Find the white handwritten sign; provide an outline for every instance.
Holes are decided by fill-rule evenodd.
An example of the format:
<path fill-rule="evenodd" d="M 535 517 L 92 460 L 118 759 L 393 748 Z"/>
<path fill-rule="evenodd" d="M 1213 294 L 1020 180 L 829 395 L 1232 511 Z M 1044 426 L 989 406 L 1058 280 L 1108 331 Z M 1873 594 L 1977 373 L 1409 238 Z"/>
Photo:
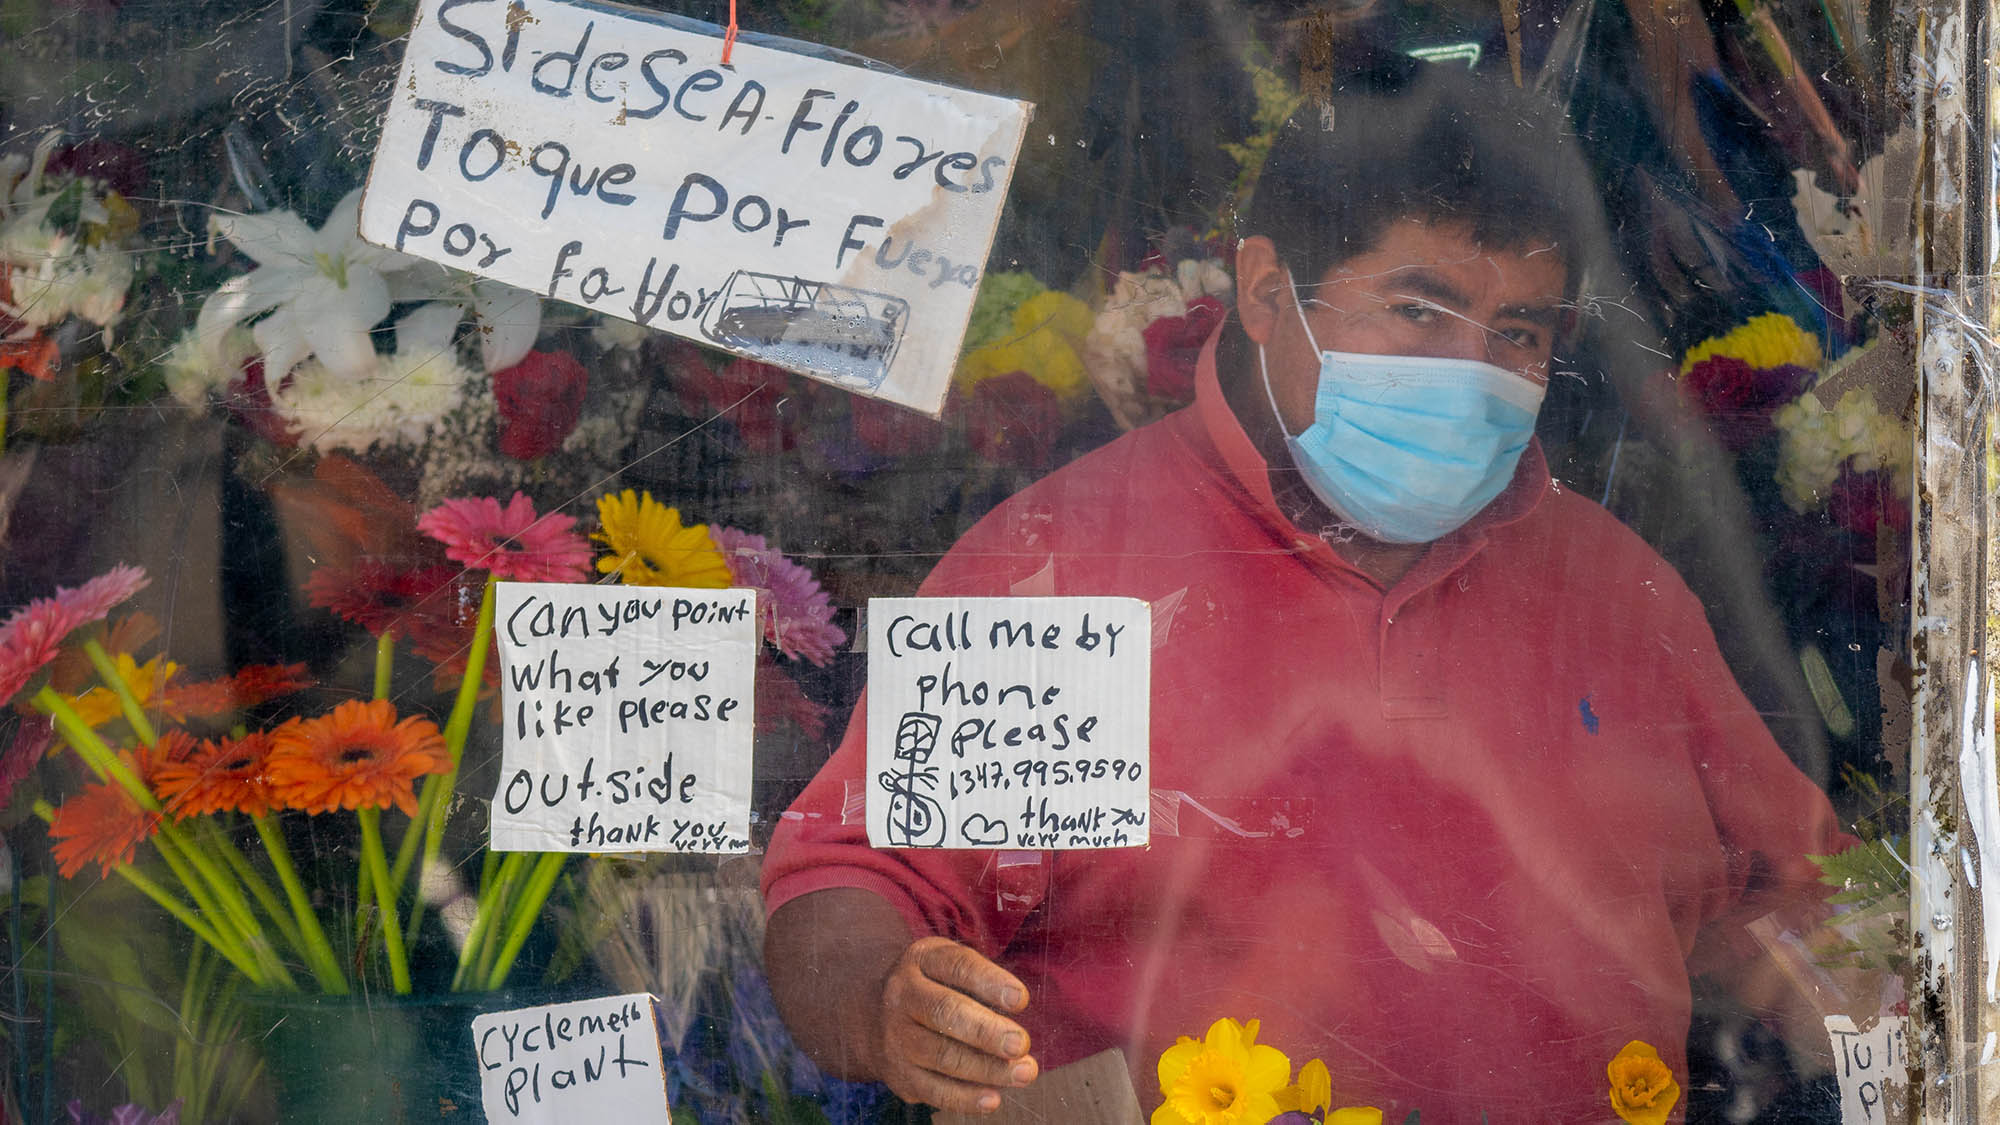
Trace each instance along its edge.
<path fill-rule="evenodd" d="M 652 995 L 636 994 L 480 1015 L 471 1024 L 487 1121 L 560 1124 L 590 1120 L 635 1125 L 671 1125 Z"/>
<path fill-rule="evenodd" d="M 825 379 L 846 388 L 936 413 L 943 401 L 1031 108 L 1028 104 L 741 41 L 724 67 L 721 39 L 680 17 L 559 0 L 421 0 L 361 206 L 360 234 L 369 241 Z"/>
<path fill-rule="evenodd" d="M 1105 597 L 873 599 L 868 606 L 867 827 L 870 843 L 879 847 L 1062 849 L 1144 845 L 1149 837 L 1150 610 L 1145 601 Z"/>
<path fill-rule="evenodd" d="M 755 591 L 502 582 L 496 596 L 504 714 L 503 769 L 492 807 L 491 845 L 495 850 L 747 852 L 756 651 Z"/>
<path fill-rule="evenodd" d="M 1904 1021 L 1896 1018 L 1881 1019 L 1862 1031 L 1848 1016 L 1836 1015 L 1824 1018 L 1835 1056 L 1835 1069 L 1842 1095 L 1842 1125 L 1866 1125 L 1890 1121 L 1887 1103 L 1892 1087 L 1902 1087 L 1907 1081 L 1907 1060 Z"/>

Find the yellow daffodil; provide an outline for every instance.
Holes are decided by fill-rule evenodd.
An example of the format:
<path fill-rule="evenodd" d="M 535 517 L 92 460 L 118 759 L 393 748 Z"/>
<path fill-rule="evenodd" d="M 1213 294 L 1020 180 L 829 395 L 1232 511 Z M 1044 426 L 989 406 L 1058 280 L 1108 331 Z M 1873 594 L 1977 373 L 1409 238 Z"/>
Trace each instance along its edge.
<path fill-rule="evenodd" d="M 959 364 L 955 380 L 965 392 L 984 380 L 1021 370 L 1065 399 L 1088 393 L 1090 383 L 1078 349 L 1095 322 L 1088 305 L 1062 291 L 1043 291 L 1023 301 L 1013 312 L 1011 334 L 967 354 Z"/>
<path fill-rule="evenodd" d="M 1818 341 L 1803 330 L 1787 316 L 1777 313 L 1767 313 L 1753 318 L 1722 336 L 1706 339 L 1687 353 L 1680 368 L 1683 376 L 1704 360 L 1718 355 L 1738 359 L 1755 368 L 1773 368 L 1790 365 L 1818 370 L 1823 356 Z"/>
<path fill-rule="evenodd" d="M 1254 1019 L 1245 1024 L 1226 1018 L 1214 1022 L 1201 1042 L 1184 1036 L 1159 1059 L 1158 1074 L 1164 1102 L 1152 1115 L 1151 1125 L 1262 1125 L 1280 1112 L 1277 1095 L 1289 1085 L 1290 1061 L 1277 1049 L 1255 1043 L 1259 1023 Z"/>
<path fill-rule="evenodd" d="M 1663 1125 L 1680 1095 L 1680 1089 L 1670 1069 L 1651 1045 L 1636 1040 L 1627 1044 L 1608 1065 L 1611 1105 L 1619 1117 L 1630 1125 Z"/>
<path fill-rule="evenodd" d="M 157 655 L 140 666 L 128 653 L 120 652 L 114 655 L 114 663 L 119 676 L 143 708 L 178 670 L 178 666 Z M 63 697 L 83 720 L 94 729 L 123 716 L 119 698 L 109 686 L 99 685 L 77 695 Z"/>
<path fill-rule="evenodd" d="M 726 559 L 716 547 L 706 525 L 685 526 L 678 510 L 661 504 L 650 495 L 628 489 L 619 494 L 603 496 L 597 501 L 602 528 L 592 537 L 609 547 L 609 553 L 597 559 L 597 569 L 603 574 L 617 574 L 624 584 L 705 588 L 727 588 L 732 578 Z"/>
<path fill-rule="evenodd" d="M 1331 1075 L 1322 1060 L 1314 1059 L 1301 1066 L 1294 1084 L 1279 1092 L 1276 1098 L 1280 1112 L 1300 1111 L 1318 1118 L 1332 1105 Z"/>
<path fill-rule="evenodd" d="M 1333 1110 L 1326 1118 L 1324 1125 L 1382 1125 L 1385 1117 L 1380 1109 L 1371 1107 L 1347 1107 Z"/>

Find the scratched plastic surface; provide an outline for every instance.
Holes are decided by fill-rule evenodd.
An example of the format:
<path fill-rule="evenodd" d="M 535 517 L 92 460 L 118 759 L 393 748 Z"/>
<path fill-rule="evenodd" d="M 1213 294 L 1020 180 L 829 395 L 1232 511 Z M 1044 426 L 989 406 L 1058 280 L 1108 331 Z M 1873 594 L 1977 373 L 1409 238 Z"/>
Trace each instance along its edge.
<path fill-rule="evenodd" d="M 991 253 L 930 279 L 979 291 L 941 418 L 867 399 L 910 306 L 766 285 L 755 311 L 784 321 L 750 357 L 382 253 L 343 231 L 391 100 L 416 0 L 7 0 L 0 33 L 0 614 L 131 564 L 147 582 L 42 657 L 22 627 L 0 633 L 0 808 L 5 847 L 0 1122 L 481 1120 L 483 1077 L 562 1121 L 562 1059 L 489 1058 L 471 1037 L 477 1014 L 650 991 L 673 1122 L 927 1121 L 885 1084 L 843 1080 L 803 1024 L 847 984 L 830 952 L 817 991 L 762 961 L 768 909 L 832 887 L 861 886 L 914 927 L 970 944 L 1031 986 L 1025 1022 L 1046 1073 L 1113 1048 L 1148 1119 L 1246 1122 L 1372 1105 L 1390 1120 L 1895 1121 L 1900 1045 L 1866 1031 L 1906 1003 L 1915 381 L 1920 357 L 1968 346 L 1977 318 L 1911 276 L 1919 102 L 1963 114 L 1908 4 L 1838 0 L 1754 4 L 1241 0 L 742 0 L 741 40 L 1034 103 Z M 453 501 L 520 497 L 572 544 L 560 580 L 760 587 L 748 851 L 731 828 L 672 817 L 689 753 L 540 779 L 502 767 L 507 661 L 476 628 L 490 560 L 419 518 Z M 979 743 L 942 736 L 930 785 L 1031 798 L 1002 820 L 1020 847 L 871 850 L 863 733 L 871 597 L 1130 596 L 1151 605 L 1150 792 L 1115 811 L 1148 845 L 1100 848 L 1110 813 L 1038 817 L 1033 799 L 1115 760 L 1037 713 L 1088 714 L 1090 684 L 967 680 L 964 658 L 931 687 L 994 702 Z M 1341 462 L 1373 423 L 1317 404 L 1319 352 L 1417 355 L 1546 385 L 1518 476 L 1507 459 L 1468 528 L 1407 544 L 1309 484 L 1273 417 Z M 630 58 L 615 40 L 548 41 L 531 0 L 447 0 L 463 62 L 566 68 L 583 107 L 605 83 L 675 110 L 633 124 L 635 144 L 677 146 L 725 110 L 721 0 L 656 5 L 667 26 L 712 37 L 714 58 Z M 591 852 L 507 859 L 485 849 L 489 808 L 510 785 L 553 808 L 577 781 L 642 813 L 601 841 L 692 842 L 675 854 Z M 745 146 L 808 135 L 765 207 L 819 192 L 809 161 L 867 158 L 867 113 L 808 102 L 738 123 Z M 399 720 L 303 771 L 370 767 L 346 808 L 279 789 L 257 733 L 309 741 L 374 699 Z M 558 211 L 604 238 L 653 239 L 662 220 L 604 209 L 613 153 L 578 153 Z M 1222 1071 L 1204 1087 L 1173 1044 L 1251 1019 L 1285 1073 Z M 867 235 L 862 270 L 935 270 L 916 220 Z M 1479 461 L 1465 414 L 1385 432 L 1390 446 L 1431 436 L 1435 461 Z M 670 541 L 599 504 L 631 490 L 708 532 Z M 949 155 L 910 138 L 951 234 Z M 167 833 L 106 768 L 121 749 L 167 814 Z M 769 365 L 860 356 L 839 384 Z"/>

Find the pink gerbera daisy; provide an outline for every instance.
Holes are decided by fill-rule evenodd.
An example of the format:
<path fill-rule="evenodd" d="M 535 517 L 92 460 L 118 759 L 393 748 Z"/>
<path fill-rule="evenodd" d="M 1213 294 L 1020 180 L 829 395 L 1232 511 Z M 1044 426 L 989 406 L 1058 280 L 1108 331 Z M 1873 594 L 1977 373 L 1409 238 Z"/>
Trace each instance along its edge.
<path fill-rule="evenodd" d="M 490 570 L 495 578 L 522 581 L 579 582 L 587 575 L 594 555 L 587 541 L 572 531 L 575 519 L 557 514 L 538 516 L 530 499 L 518 491 L 505 507 L 491 497 L 447 500 L 418 519 L 417 528 L 445 545 L 447 557 L 466 566 Z"/>
<path fill-rule="evenodd" d="M 38 671 L 56 657 L 64 640 L 77 628 L 104 618 L 112 608 L 146 585 L 148 580 L 141 568 L 122 565 L 75 588 L 59 588 L 52 597 L 37 599 L 13 614 L 0 629 L 0 700 L 8 699 L 20 691 Z"/>
<path fill-rule="evenodd" d="M 831 661 L 834 648 L 845 642 L 845 632 L 830 621 L 833 612 L 830 599 L 810 572 L 769 546 L 764 537 L 732 528 L 718 527 L 711 530 L 717 547 L 724 556 L 736 587 L 755 587 L 758 591 L 759 615 L 765 637 L 790 659 L 806 659 L 819 666 Z"/>

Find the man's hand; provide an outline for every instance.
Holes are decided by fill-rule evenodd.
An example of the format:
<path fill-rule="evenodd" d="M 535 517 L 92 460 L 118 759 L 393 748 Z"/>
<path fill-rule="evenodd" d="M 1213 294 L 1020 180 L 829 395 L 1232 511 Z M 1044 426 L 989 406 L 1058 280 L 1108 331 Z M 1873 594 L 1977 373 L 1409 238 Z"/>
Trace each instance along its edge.
<path fill-rule="evenodd" d="M 1001 1013 L 1022 1011 L 1028 1002 L 1027 990 L 1019 980 L 969 947 L 941 938 L 926 936 L 909 944 L 883 981 L 876 1071 L 879 1078 L 902 1098 L 968 1114 L 984 1114 L 999 1108 L 1001 1089 L 1029 1085 L 1038 1072 L 1025 1029 Z"/>

